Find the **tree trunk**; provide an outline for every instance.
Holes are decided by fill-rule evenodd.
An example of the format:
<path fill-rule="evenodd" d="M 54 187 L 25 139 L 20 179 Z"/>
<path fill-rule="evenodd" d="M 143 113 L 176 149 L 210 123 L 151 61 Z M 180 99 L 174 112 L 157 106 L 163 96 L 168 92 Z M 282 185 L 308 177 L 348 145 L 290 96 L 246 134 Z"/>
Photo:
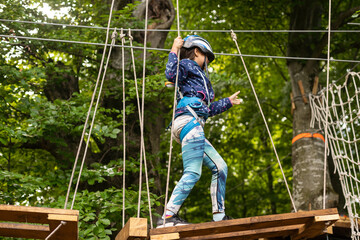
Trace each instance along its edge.
<path fill-rule="evenodd" d="M 293 179 L 293 196 L 297 210 L 322 209 L 323 195 L 324 142 L 317 138 L 303 138 L 298 140 L 293 144 L 292 151 Z M 288 69 L 292 86 L 292 91 L 296 108 L 294 112 L 293 121 L 293 137 L 303 133 L 314 133 L 320 130 L 310 127 L 311 111 L 309 104 L 306 102 L 308 98 L 308 94 L 311 93 L 314 77 L 318 75 L 319 70 L 319 66 L 318 62 L 312 61 L 305 62 L 295 61 L 288 61 Z M 322 9 L 325 2 L 321 0 L 307 0 L 305 1 L 300 1 L 293 6 L 293 11 L 291 15 L 290 30 L 300 29 L 303 30 L 320 28 Z M 288 56 L 312 57 L 313 53 L 317 51 L 316 46 L 318 47 L 322 39 L 320 33 L 312 34 L 290 33 L 289 37 Z M 327 173 L 326 200 L 326 208 L 337 206 L 338 197 L 331 185 L 328 174 Z M 300 84 L 301 82 L 305 93 L 303 96 L 300 90 Z"/>

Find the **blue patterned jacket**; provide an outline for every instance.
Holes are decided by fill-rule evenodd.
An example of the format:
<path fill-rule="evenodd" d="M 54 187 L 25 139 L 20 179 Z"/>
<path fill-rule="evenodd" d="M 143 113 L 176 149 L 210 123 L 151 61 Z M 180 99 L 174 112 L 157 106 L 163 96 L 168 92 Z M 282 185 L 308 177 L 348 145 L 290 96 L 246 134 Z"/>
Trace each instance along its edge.
<path fill-rule="evenodd" d="M 196 108 L 192 107 L 198 115 L 204 117 L 206 121 L 207 118 L 223 112 L 233 106 L 229 98 L 224 98 L 218 101 L 213 102 L 215 95 L 210 81 L 206 76 L 204 72 L 196 62 L 192 60 L 188 59 L 184 59 L 180 61 L 178 83 L 179 89 L 184 97 L 196 97 L 201 99 L 203 103 L 201 106 Z M 170 52 L 165 72 L 166 78 L 174 84 L 176 80 L 177 66 L 178 61 L 176 53 Z M 185 114 L 192 115 L 186 107 L 181 107 L 176 109 L 175 118 L 180 115 Z M 179 94 L 177 94 L 177 103 L 181 100 Z M 208 93 L 207 92 L 204 84 L 204 80 L 206 82 Z M 210 103 L 208 107 L 206 104 Z"/>

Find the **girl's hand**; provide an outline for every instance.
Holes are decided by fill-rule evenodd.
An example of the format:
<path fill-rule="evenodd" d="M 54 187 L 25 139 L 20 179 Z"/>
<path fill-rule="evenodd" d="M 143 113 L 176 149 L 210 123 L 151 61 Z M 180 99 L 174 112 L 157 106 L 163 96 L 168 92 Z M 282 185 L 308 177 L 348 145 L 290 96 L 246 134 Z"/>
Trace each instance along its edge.
<path fill-rule="evenodd" d="M 178 52 L 181 48 L 183 45 L 184 41 L 180 36 L 176 38 L 175 37 L 174 41 L 171 51 L 172 52 L 178 53 Z"/>
<path fill-rule="evenodd" d="M 232 104 L 235 105 L 239 105 L 241 103 L 241 99 L 238 99 L 237 95 L 241 92 L 239 91 L 237 91 L 237 92 L 230 96 L 229 98 Z"/>

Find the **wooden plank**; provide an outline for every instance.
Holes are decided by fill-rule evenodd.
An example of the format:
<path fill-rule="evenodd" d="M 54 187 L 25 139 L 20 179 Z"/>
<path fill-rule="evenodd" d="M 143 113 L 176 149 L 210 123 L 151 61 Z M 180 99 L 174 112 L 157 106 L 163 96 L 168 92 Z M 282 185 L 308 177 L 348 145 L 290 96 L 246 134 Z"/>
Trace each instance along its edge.
<path fill-rule="evenodd" d="M 332 215 L 316 216 L 315 217 L 315 222 L 321 222 L 328 221 L 339 220 L 340 218 L 339 214 L 334 214 Z"/>
<path fill-rule="evenodd" d="M 284 236 L 288 236 L 296 232 L 300 228 L 304 225 L 302 224 L 297 224 L 299 225 L 283 226 L 270 228 L 266 228 L 250 230 L 234 232 L 215 234 L 203 236 L 199 236 L 191 237 L 181 238 L 181 240 L 191 240 L 210 239 L 208 240 L 215 239 L 247 239 L 270 238 Z"/>
<path fill-rule="evenodd" d="M 34 207 L 20 206 L 4 205 L 0 205 L 0 221 L 17 222 L 31 223 L 35 223 L 48 224 L 48 214 L 70 215 L 74 215 L 79 216 L 79 211 L 75 210 L 61 209 L 46 208 Z"/>
<path fill-rule="evenodd" d="M 116 237 L 115 240 L 125 240 L 137 238 L 147 238 L 148 236 L 147 219 L 145 218 L 130 218 L 123 228 Z"/>
<path fill-rule="evenodd" d="M 50 233 L 50 229 L 48 225 L 35 225 L 31 224 L 15 223 L 0 223 L 0 236 L 7 237 L 26 238 L 45 239 L 48 234 Z"/>
<path fill-rule="evenodd" d="M 150 236 L 150 240 L 176 240 L 180 239 L 180 237 L 179 233 L 169 233 L 171 234 L 166 234 L 156 235 Z"/>
<path fill-rule="evenodd" d="M 155 235 L 171 233 L 178 232 L 181 238 L 198 236 L 202 236 L 214 234 L 234 232 L 244 231 L 265 228 L 270 228 L 282 226 L 288 226 L 292 225 L 305 224 L 312 220 L 315 216 L 319 216 L 328 215 L 338 214 L 337 208 L 330 209 L 309 211 L 271 215 L 229 220 L 225 221 L 194 224 L 187 225 L 176 227 L 170 227 L 154 229 L 150 229 L 150 235 Z"/>
<path fill-rule="evenodd" d="M 65 221 L 65 225 L 62 225 L 51 238 L 51 240 L 65 240 L 63 239 L 70 240 L 77 240 L 78 238 L 78 222 L 76 221 Z M 50 233 L 54 231 L 59 225 L 62 222 L 60 221 L 49 221 L 50 231 Z"/>
<path fill-rule="evenodd" d="M 322 216 L 318 218 L 315 215 L 313 223 L 308 226 L 304 231 L 292 236 L 292 240 L 304 239 L 311 238 L 324 234 L 329 226 L 330 226 L 339 219 L 339 216 L 337 216 L 337 220 L 334 216 L 328 215 L 330 216 Z M 323 221 L 319 221 L 319 219 L 323 219 Z M 331 219 L 333 220 L 328 220 Z"/>
<path fill-rule="evenodd" d="M 80 218 L 76 215 L 66 215 L 52 214 L 48 214 L 48 220 L 51 221 L 61 221 L 74 222 L 78 222 L 78 218 Z"/>

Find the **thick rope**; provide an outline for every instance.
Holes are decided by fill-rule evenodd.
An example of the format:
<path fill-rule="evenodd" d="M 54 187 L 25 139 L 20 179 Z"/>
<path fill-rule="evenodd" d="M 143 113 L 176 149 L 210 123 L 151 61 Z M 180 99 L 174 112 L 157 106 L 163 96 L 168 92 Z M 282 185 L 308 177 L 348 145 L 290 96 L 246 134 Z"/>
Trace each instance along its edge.
<path fill-rule="evenodd" d="M 324 159 L 324 171 L 323 169 L 324 174 L 323 179 L 323 209 L 327 208 L 326 207 L 326 185 L 327 169 L 328 141 L 328 120 L 329 114 L 327 110 L 326 114 L 325 135 Z M 329 82 L 330 62 L 330 48 L 331 28 L 331 0 L 329 0 L 328 25 L 328 38 L 327 59 L 327 71 L 326 100 L 326 109 L 328 106 L 328 102 L 329 96 L 328 92 Z"/>
<path fill-rule="evenodd" d="M 122 227 L 124 227 L 125 223 L 125 183 L 126 165 L 126 125 L 125 112 L 126 108 L 125 89 L 125 64 L 124 57 L 125 59 L 124 46 L 122 49 L 122 77 L 123 97 L 123 199 L 122 218 Z M 123 31 L 123 29 L 121 29 L 120 38 L 123 46 L 125 43 L 125 35 Z"/>
<path fill-rule="evenodd" d="M 231 36 L 232 38 L 235 43 L 244 67 L 250 84 L 258 106 L 263 119 L 269 136 L 272 144 L 273 149 L 275 154 L 284 179 L 287 190 L 293 207 L 294 211 L 297 212 L 297 210 L 292 196 L 282 167 L 281 162 L 278 155 L 272 136 L 265 117 L 260 103 L 253 84 L 249 73 L 244 60 L 241 54 L 241 52 L 237 41 L 237 37 L 235 33 L 233 32 L 232 31 Z"/>
<path fill-rule="evenodd" d="M 138 112 L 140 124 L 140 130 L 143 135 L 143 127 L 141 113 L 140 99 L 139 94 L 137 78 L 136 73 L 136 69 L 134 53 L 133 48 L 130 48 L 131 49 L 132 67 L 133 65 L 134 80 L 136 92 L 137 102 L 138 108 Z M 140 159 L 142 159 L 142 155 L 144 152 L 144 156 L 146 156 L 144 140 L 144 138 L 142 134 L 141 140 L 140 155 Z M 131 34 L 131 30 L 129 28 L 128 37 L 129 35 L 130 45 L 132 47 L 133 45 L 133 38 Z M 141 167 L 140 169 L 142 169 Z"/>
<path fill-rule="evenodd" d="M 73 168 L 71 177 L 69 183 L 66 197 L 64 207 L 64 209 L 66 209 L 69 198 L 70 193 L 73 179 L 75 174 L 75 172 L 83 142 L 87 127 L 88 127 L 88 123 L 90 116 L 91 110 L 93 105 L 101 75 L 102 73 L 104 60 L 105 58 L 108 41 L 109 36 L 109 32 L 112 14 L 114 4 L 115 0 L 112 0 L 112 4 L 111 4 L 109 17 L 107 29 L 106 38 L 101 61 L 99 69 L 99 71 L 96 83 L 93 93 L 86 119 L 83 130 L 81 138 L 76 156 Z M 87 150 L 88 146 L 88 140 L 86 144 L 86 148 Z M 90 139 L 90 135 L 89 133 L 88 139 Z M 80 171 L 79 176 L 82 175 Z M 86 150 L 85 151 L 84 155 L 86 155 Z M 76 195 L 76 191 L 74 195 L 75 197 Z M 99 96 L 101 92 L 100 90 L 99 94 Z"/>
<path fill-rule="evenodd" d="M 116 30 L 115 29 L 112 35 L 112 41 L 110 46 L 104 71 L 101 82 L 94 111 L 91 124 L 90 125 L 89 133 L 88 133 L 86 145 L 81 165 L 79 172 L 78 178 L 74 193 L 71 208 L 72 210 L 75 202 L 76 195 L 80 181 L 81 175 L 85 161 L 89 144 L 91 137 L 92 130 L 94 125 L 95 119 L 97 112 L 98 107 L 105 78 L 112 50 L 114 44 L 117 36 Z"/>
<path fill-rule="evenodd" d="M 164 213 L 164 215 L 167 209 L 168 194 L 169 188 L 170 174 L 171 168 L 171 163 L 173 143 L 173 135 L 172 135 L 174 124 L 175 114 L 177 103 L 177 99 L 178 79 L 179 72 L 180 58 L 180 49 L 177 54 L 178 58 L 177 63 L 177 68 L 175 85 L 174 94 L 173 106 L 172 121 L 171 129 L 170 134 L 170 145 L 169 154 L 168 165 L 167 174 L 166 189 L 165 196 Z M 176 1 L 177 7 L 177 24 L 178 36 L 180 36 L 180 29 L 179 8 L 179 4 L 178 0 Z M 164 228 L 165 226 L 165 218 L 164 216 L 163 223 Z"/>
<path fill-rule="evenodd" d="M 145 88 L 146 80 L 145 82 L 146 72 L 146 61 L 147 41 L 148 19 L 148 4 L 149 6 L 148 0 L 145 1 L 146 6 L 145 15 L 144 45 L 143 60 L 143 73 L 142 94 L 142 102 L 141 111 L 142 111 L 140 120 L 141 130 L 141 141 L 144 142 L 144 110 L 145 92 Z M 145 174 L 147 191 L 148 203 L 149 211 L 150 225 L 153 229 L 153 225 L 151 207 L 150 194 L 148 176 L 147 166 L 146 155 L 144 150 L 144 144 L 142 144 L 143 146 L 140 150 L 140 161 L 139 182 L 139 186 L 138 207 L 138 211 L 137 216 L 139 219 L 140 215 L 141 196 L 142 186 L 142 161 L 144 158 L 144 162 Z"/>

